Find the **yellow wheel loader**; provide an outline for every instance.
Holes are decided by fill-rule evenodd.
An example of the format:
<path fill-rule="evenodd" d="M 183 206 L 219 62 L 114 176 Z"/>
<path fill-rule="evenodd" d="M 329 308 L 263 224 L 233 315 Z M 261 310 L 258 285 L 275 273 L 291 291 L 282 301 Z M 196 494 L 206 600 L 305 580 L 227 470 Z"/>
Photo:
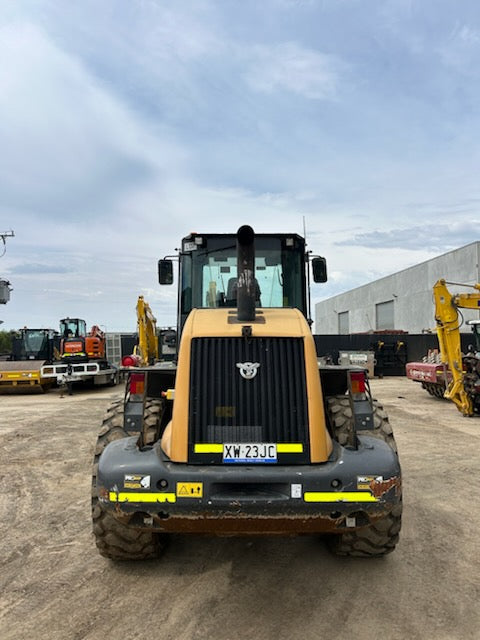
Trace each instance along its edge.
<path fill-rule="evenodd" d="M 100 554 L 114 560 L 152 558 L 160 554 L 170 533 L 181 532 L 222 535 L 325 534 L 333 551 L 341 555 L 380 557 L 395 549 L 401 524 L 402 496 L 400 464 L 391 427 L 382 406 L 371 397 L 367 374 L 363 369 L 334 366 L 319 367 L 309 320 L 309 296 L 310 268 L 315 282 L 326 282 L 326 261 L 307 252 L 304 239 L 296 234 L 254 234 L 252 227 L 242 226 L 236 234 L 191 234 L 183 239 L 178 256 L 178 354 L 174 362 L 158 362 L 128 369 L 124 398 L 111 405 L 104 419 L 95 451 L 92 493 L 93 530 Z M 159 260 L 159 283 L 173 285 L 173 260 Z"/>

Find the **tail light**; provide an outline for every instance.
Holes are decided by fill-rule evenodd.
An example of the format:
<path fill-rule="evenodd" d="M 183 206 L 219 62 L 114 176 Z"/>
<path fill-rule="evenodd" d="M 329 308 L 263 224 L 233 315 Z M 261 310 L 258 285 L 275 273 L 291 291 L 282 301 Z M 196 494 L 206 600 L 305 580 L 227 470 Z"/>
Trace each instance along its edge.
<path fill-rule="evenodd" d="M 358 372 L 349 372 L 350 382 L 350 390 L 353 395 L 363 394 L 366 392 L 366 388 L 365 373 L 362 371 Z"/>
<path fill-rule="evenodd" d="M 145 388 L 145 373 L 131 373 L 129 381 L 129 388 L 130 394 L 134 395 L 139 394 L 143 395 Z"/>

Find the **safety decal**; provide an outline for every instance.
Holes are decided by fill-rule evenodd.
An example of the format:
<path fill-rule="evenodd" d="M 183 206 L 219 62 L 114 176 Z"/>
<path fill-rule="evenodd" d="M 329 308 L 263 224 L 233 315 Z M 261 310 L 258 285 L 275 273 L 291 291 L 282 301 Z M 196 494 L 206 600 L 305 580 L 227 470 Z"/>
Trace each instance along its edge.
<path fill-rule="evenodd" d="M 383 476 L 365 475 L 367 476 L 357 476 L 357 490 L 371 490 L 372 486 L 372 483 L 383 483 Z"/>
<path fill-rule="evenodd" d="M 304 502 L 320 502 L 324 503 L 332 502 L 330 503 L 341 502 L 377 502 L 378 498 L 374 497 L 370 492 L 364 491 L 343 492 L 340 491 L 336 492 L 304 492 Z"/>
<path fill-rule="evenodd" d="M 124 480 L 123 487 L 126 489 L 150 489 L 151 479 L 150 475 L 132 474 L 124 474 Z"/>
<path fill-rule="evenodd" d="M 149 493 L 127 492 L 121 492 L 109 491 L 109 498 L 110 502 L 125 503 L 131 502 L 154 503 L 163 503 L 167 502 L 172 503 L 176 503 L 176 495 L 173 493 Z"/>
<path fill-rule="evenodd" d="M 180 498 L 203 498 L 203 483 L 199 482 L 177 482 L 176 489 L 176 496 Z"/>
<path fill-rule="evenodd" d="M 292 485 L 291 483 L 291 497 L 294 498 L 301 498 L 302 496 L 302 484 L 293 483 Z"/>

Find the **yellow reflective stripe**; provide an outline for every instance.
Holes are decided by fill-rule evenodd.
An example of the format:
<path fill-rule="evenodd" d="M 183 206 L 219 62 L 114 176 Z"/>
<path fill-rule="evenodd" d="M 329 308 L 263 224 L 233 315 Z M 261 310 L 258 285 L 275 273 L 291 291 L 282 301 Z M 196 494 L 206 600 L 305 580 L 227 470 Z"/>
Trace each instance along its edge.
<path fill-rule="evenodd" d="M 303 444 L 301 443 L 278 443 L 277 446 L 277 452 L 280 453 L 302 453 L 303 451 Z"/>
<path fill-rule="evenodd" d="M 195 444 L 194 449 L 194 453 L 223 453 L 223 444 L 218 444 L 208 443 L 206 444 Z M 303 443 L 280 443 L 276 445 L 278 453 L 303 453 Z"/>
<path fill-rule="evenodd" d="M 167 502 L 173 503 L 176 502 L 176 497 L 175 493 L 151 493 L 129 492 L 121 492 L 117 493 L 112 491 L 108 493 L 110 502 L 142 502 L 146 503 Z"/>
<path fill-rule="evenodd" d="M 369 492 L 358 491 L 356 492 L 306 492 L 304 495 L 304 501 L 307 502 L 376 502 L 379 500 Z"/>
<path fill-rule="evenodd" d="M 194 453 L 223 453 L 223 444 L 213 444 L 209 443 L 207 444 L 195 444 L 194 449 Z"/>

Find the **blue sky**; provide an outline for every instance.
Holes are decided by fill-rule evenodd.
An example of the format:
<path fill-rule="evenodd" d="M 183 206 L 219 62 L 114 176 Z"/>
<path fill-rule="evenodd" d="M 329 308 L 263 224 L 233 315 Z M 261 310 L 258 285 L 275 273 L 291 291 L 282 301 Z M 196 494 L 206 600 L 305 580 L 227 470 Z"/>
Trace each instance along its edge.
<path fill-rule="evenodd" d="M 150 303 L 161 327 L 175 324 L 175 291 L 157 285 L 156 259 L 172 253 L 187 232 L 233 232 L 242 224 L 251 224 L 257 231 L 302 232 L 305 220 L 310 249 L 327 257 L 330 282 L 312 288 L 315 302 L 478 240 L 480 197 L 480 8 L 477 0 L 251 0 L 83 0 L 75 3 L 58 0 L 11 0 L 0 4 L 0 231 L 15 230 L 0 261 L 0 276 L 12 282 L 11 302 L 0 307 L 1 328 L 56 327 L 61 316 L 82 317 L 111 331 L 135 331 L 135 301 L 141 293 Z"/>

